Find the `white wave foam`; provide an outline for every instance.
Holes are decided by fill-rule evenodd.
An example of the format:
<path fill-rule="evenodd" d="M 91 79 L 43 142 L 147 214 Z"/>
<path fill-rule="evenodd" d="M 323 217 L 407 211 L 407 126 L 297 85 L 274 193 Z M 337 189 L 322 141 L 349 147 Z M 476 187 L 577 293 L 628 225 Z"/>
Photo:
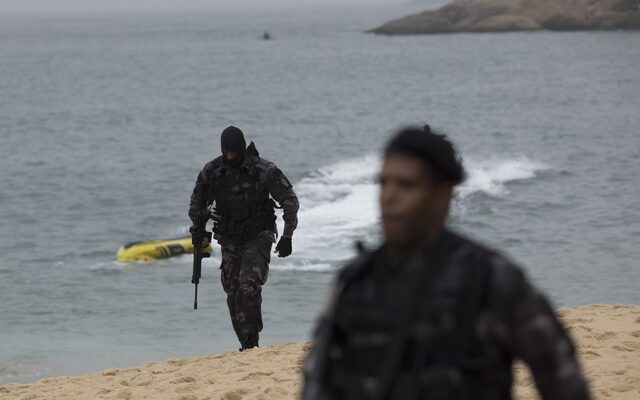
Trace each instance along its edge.
<path fill-rule="evenodd" d="M 457 191 L 459 198 L 464 198 L 471 194 L 478 192 L 482 192 L 496 196 L 509 194 L 505 184 L 516 181 L 530 179 L 536 177 L 537 173 L 549 168 L 547 165 L 529 160 L 523 156 L 518 158 L 503 160 L 497 159 L 474 162 L 473 160 L 466 160 L 468 177 L 466 182 L 459 187 Z"/>
<path fill-rule="evenodd" d="M 378 157 L 371 155 L 362 158 L 342 162 L 323 168 L 295 185 L 295 189 L 300 200 L 299 227 L 294 236 L 294 246 L 295 252 L 290 261 L 290 265 L 312 265 L 311 259 L 323 259 L 323 264 L 332 265 L 353 256 L 352 248 L 354 239 L 361 237 L 377 220 L 376 193 L 375 175 L 379 169 L 380 161 Z"/>
<path fill-rule="evenodd" d="M 379 218 L 377 199 L 378 188 L 375 179 L 381 164 L 381 158 L 374 154 L 361 158 L 338 163 L 321 169 L 316 173 L 295 184 L 301 206 L 299 217 L 300 223 L 294 239 L 295 254 L 288 260 L 285 269 L 305 269 L 319 259 L 324 260 L 323 265 L 335 265 L 354 255 L 353 240 L 366 238 L 376 231 Z M 458 199 L 463 199 L 474 193 L 483 192 L 496 196 L 508 195 L 506 185 L 510 182 L 535 178 L 538 172 L 549 168 L 545 165 L 522 157 L 511 158 L 478 161 L 466 160 L 468 180 L 458 188 L 457 195 Z"/>

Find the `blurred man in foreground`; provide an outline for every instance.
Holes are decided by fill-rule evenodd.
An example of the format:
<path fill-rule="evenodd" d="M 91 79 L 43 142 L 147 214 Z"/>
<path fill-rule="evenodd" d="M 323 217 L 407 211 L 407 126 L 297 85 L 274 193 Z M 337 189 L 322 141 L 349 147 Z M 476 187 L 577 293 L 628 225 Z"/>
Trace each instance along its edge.
<path fill-rule="evenodd" d="M 380 204 L 385 242 L 381 247 L 371 252 L 365 252 L 340 272 L 331 302 L 319 321 L 313 344 L 305 364 L 305 378 L 302 400 L 345 400 L 374 399 L 378 400 L 511 399 L 512 365 L 515 359 L 522 359 L 531 369 L 542 399 L 568 400 L 589 399 L 590 395 L 571 342 L 547 301 L 528 281 L 520 269 L 499 253 L 459 235 L 445 226 L 454 187 L 465 179 L 462 164 L 453 146 L 444 136 L 433 133 L 426 125 L 424 129 L 408 128 L 397 133 L 387 146 L 380 176 Z"/>

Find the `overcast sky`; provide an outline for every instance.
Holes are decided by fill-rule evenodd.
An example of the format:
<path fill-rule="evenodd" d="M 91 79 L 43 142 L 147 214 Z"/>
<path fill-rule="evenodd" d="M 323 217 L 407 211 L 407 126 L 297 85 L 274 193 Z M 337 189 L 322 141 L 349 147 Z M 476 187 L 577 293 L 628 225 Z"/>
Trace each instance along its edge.
<path fill-rule="evenodd" d="M 267 8 L 272 9 L 282 7 L 289 7 L 339 5 L 360 5 L 385 4 L 403 6 L 412 0 L 0 0 L 0 15 L 32 13 L 45 14 L 53 13 L 58 14 L 67 14 L 110 11 L 114 12 L 131 11 L 146 11 L 174 9 L 180 10 L 232 8 L 236 9 L 247 8 Z M 430 0 L 422 0 L 426 5 Z"/>

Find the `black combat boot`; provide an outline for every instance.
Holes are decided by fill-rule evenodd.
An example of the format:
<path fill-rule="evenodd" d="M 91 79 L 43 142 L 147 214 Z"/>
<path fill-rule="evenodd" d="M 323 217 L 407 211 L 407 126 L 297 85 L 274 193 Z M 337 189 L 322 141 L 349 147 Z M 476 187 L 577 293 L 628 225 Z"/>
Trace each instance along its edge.
<path fill-rule="evenodd" d="M 249 350 L 247 349 L 255 348 L 259 347 L 259 335 L 257 334 L 250 334 L 245 337 L 245 338 L 241 343 L 242 347 L 238 350 L 240 351 Z"/>

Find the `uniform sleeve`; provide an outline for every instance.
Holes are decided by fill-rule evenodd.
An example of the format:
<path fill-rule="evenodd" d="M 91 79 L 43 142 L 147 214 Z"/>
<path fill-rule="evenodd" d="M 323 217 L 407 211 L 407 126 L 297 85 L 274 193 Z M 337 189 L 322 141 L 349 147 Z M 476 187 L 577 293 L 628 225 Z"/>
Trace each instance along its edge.
<path fill-rule="evenodd" d="M 329 377 L 332 371 L 332 362 L 330 353 L 336 337 L 336 329 L 334 318 L 337 303 L 341 293 L 344 289 L 345 285 L 345 268 L 339 272 L 337 279 L 332 288 L 329 298 L 322 311 L 318 322 L 303 367 L 303 382 L 301 396 L 301 400 L 331 400 L 336 398 L 329 383 Z"/>
<path fill-rule="evenodd" d="M 522 272 L 518 269 L 513 268 L 501 276 L 503 281 L 497 284 L 504 288 L 502 300 L 507 308 L 506 320 L 513 352 L 515 356 L 522 359 L 530 368 L 542 399 L 547 400 L 587 400 L 591 398 L 588 387 L 578 362 L 574 346 L 561 323 L 555 315 L 547 300 L 529 283 Z"/>
<path fill-rule="evenodd" d="M 329 400 L 333 398 L 330 391 L 328 383 L 328 377 L 330 366 L 329 354 L 333 333 L 332 325 L 326 318 L 321 318 L 318 324 L 304 363 L 303 373 L 303 384 L 301 394 L 301 400 Z"/>
<path fill-rule="evenodd" d="M 290 182 L 280 169 L 274 166 L 268 173 L 267 182 L 267 186 L 270 193 L 273 198 L 283 209 L 284 230 L 283 235 L 291 237 L 298 224 L 297 214 L 299 209 L 299 203 L 296 195 Z"/>
<path fill-rule="evenodd" d="M 198 175 L 190 200 L 190 205 L 188 214 L 194 226 L 198 225 L 201 221 L 200 218 L 208 206 L 208 197 L 211 192 L 211 183 L 207 177 L 206 170 L 206 166 Z"/>

